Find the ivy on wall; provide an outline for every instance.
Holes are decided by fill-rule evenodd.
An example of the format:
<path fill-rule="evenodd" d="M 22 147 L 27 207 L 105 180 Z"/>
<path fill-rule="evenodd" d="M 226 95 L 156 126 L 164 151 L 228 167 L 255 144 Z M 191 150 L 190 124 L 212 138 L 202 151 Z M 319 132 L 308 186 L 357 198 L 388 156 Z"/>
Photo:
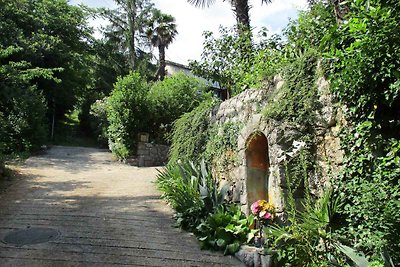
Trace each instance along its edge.
<path fill-rule="evenodd" d="M 173 124 L 173 131 L 170 137 L 172 141 L 170 156 L 170 162 L 173 163 L 180 159 L 185 159 L 197 161 L 201 158 L 211 163 L 216 170 L 226 170 L 237 165 L 238 161 L 237 154 L 237 148 L 238 136 L 243 124 L 239 123 L 227 122 L 221 125 L 217 124 L 211 124 L 210 119 L 211 111 L 219 101 L 215 100 L 203 102 L 200 106 L 189 113 L 185 114 Z"/>
<path fill-rule="evenodd" d="M 215 171 L 221 174 L 226 174 L 230 172 L 233 168 L 237 167 L 239 162 L 238 155 L 238 138 L 240 131 L 243 127 L 243 123 L 231 122 L 226 122 L 221 125 L 215 124 L 210 129 L 210 133 L 206 148 L 203 154 L 203 158 L 212 163 Z"/>

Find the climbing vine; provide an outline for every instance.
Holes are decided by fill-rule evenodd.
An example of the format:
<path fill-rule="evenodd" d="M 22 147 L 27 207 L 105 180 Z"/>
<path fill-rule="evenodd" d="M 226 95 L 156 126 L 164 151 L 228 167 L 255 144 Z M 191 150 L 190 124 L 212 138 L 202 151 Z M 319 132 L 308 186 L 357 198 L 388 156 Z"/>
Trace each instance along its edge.
<path fill-rule="evenodd" d="M 184 115 L 174 123 L 173 131 L 170 137 L 172 142 L 170 157 L 170 162 L 173 163 L 180 159 L 187 159 L 196 161 L 202 158 L 208 162 L 213 163 L 214 168 L 221 170 L 229 169 L 237 165 L 237 142 L 240 129 L 244 126 L 240 123 L 226 122 L 221 125 L 217 124 L 212 124 L 210 121 L 211 110 L 219 101 L 215 99 L 211 101 L 205 101 L 197 108 L 191 112 Z"/>
<path fill-rule="evenodd" d="M 400 177 L 400 63 L 399 59 L 400 49 L 400 33 L 399 29 L 400 13 L 400 3 L 394 0 L 390 1 L 359 1 L 352 1 L 348 4 L 349 12 L 346 18 L 346 22 L 338 26 L 332 39 L 338 45 L 327 54 L 333 65 L 330 75 L 332 83 L 332 90 L 338 100 L 347 107 L 345 115 L 348 122 L 348 127 L 344 128 L 341 135 L 342 145 L 345 152 L 345 156 L 343 172 L 336 185 L 338 189 L 344 196 L 346 203 L 342 212 L 347 219 L 348 226 L 343 229 L 343 235 L 352 240 L 355 245 L 377 255 L 382 250 L 387 249 L 398 264 L 400 260 L 400 247 L 399 242 L 400 234 L 400 186 L 398 182 Z"/>
<path fill-rule="evenodd" d="M 215 100 L 208 100 L 203 102 L 196 108 L 192 111 L 183 115 L 182 117 L 175 121 L 170 137 L 171 143 L 170 158 L 169 162 L 175 163 L 179 159 L 187 159 L 196 161 L 201 158 L 206 146 L 209 135 L 210 127 L 210 122 L 209 117 L 213 107 L 219 101 L 214 99 Z"/>
<path fill-rule="evenodd" d="M 239 133 L 243 125 L 242 123 L 226 122 L 221 125 L 216 124 L 211 127 L 209 133 L 210 133 L 209 138 L 207 142 L 206 148 L 202 156 L 208 161 L 213 163 L 215 171 L 223 173 L 227 173 L 231 170 L 238 165 L 238 139 Z"/>

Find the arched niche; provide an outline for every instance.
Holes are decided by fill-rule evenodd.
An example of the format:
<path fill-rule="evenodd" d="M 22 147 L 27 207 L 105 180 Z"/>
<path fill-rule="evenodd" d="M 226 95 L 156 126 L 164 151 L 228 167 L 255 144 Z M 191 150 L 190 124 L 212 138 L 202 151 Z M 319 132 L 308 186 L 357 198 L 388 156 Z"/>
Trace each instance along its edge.
<path fill-rule="evenodd" d="M 266 136 L 260 132 L 256 132 L 251 134 L 247 140 L 246 145 L 245 153 L 246 157 L 246 180 L 247 202 L 249 207 L 255 200 L 263 199 L 268 200 L 268 175 L 269 167 L 268 146 L 268 142 Z"/>

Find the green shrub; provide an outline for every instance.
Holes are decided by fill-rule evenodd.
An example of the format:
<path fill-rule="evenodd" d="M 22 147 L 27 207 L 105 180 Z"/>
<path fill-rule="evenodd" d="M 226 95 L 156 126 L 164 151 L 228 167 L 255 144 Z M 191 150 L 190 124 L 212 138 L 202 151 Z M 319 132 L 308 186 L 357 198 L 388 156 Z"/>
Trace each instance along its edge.
<path fill-rule="evenodd" d="M 1 126 L 0 135 L 0 153 L 7 154 L 22 152 L 27 152 L 39 149 L 46 141 L 47 135 L 47 127 L 45 123 L 46 108 L 45 101 L 41 93 L 34 87 L 30 87 L 20 84 L 20 87 L 6 88 L 12 91 L 0 100 L 0 122 Z"/>
<path fill-rule="evenodd" d="M 289 210 L 294 207 L 293 198 L 288 200 L 293 202 L 289 205 L 288 216 L 288 225 L 273 225 L 266 228 L 267 236 L 271 245 L 271 249 L 276 252 L 275 256 L 279 266 L 329 266 L 330 262 L 341 260 L 333 246 L 335 240 L 332 234 L 338 219 L 337 214 L 340 204 L 339 200 L 333 193 L 333 191 L 328 189 L 321 198 L 312 203 L 304 203 L 304 210 L 300 211 Z"/>
<path fill-rule="evenodd" d="M 96 136 L 98 143 L 103 146 L 107 145 L 108 140 L 108 136 L 107 132 L 108 130 L 109 124 L 107 120 L 107 98 L 105 98 L 101 100 L 98 100 L 91 105 L 89 114 L 90 122 L 90 127 L 93 131 L 95 136 Z"/>
<path fill-rule="evenodd" d="M 196 234 L 201 243 L 202 248 L 205 249 L 222 250 L 226 254 L 233 254 L 239 250 L 240 245 L 248 241 L 248 237 L 256 230 L 251 230 L 250 227 L 254 221 L 254 216 L 247 217 L 243 215 L 239 206 L 235 205 L 219 205 L 213 213 L 203 220 L 201 224 L 197 226 Z"/>
<path fill-rule="evenodd" d="M 306 130 L 310 131 L 317 122 L 316 115 L 316 110 L 320 109 L 320 105 L 318 102 L 317 86 L 316 82 L 318 75 L 316 70 L 318 53 L 313 50 L 309 50 L 302 55 L 294 58 L 287 62 L 281 70 L 284 82 L 283 86 L 280 90 L 276 90 L 268 102 L 263 112 L 266 117 L 275 119 L 281 121 L 289 121 L 306 127 Z"/>
<path fill-rule="evenodd" d="M 190 161 L 179 161 L 174 164 L 170 164 L 161 171 L 157 177 L 157 186 L 159 190 L 163 192 L 162 197 L 174 208 L 177 213 L 177 224 L 184 229 L 194 230 L 200 222 L 208 213 L 213 212 L 216 207 L 222 203 L 229 187 L 228 183 L 220 189 L 218 180 L 214 179 L 203 160 L 198 166 Z"/>
<path fill-rule="evenodd" d="M 348 12 L 345 23 L 339 25 L 327 41 L 335 45 L 327 55 L 334 65 L 330 74 L 332 91 L 341 104 L 347 107 L 345 117 L 348 123 L 341 135 L 341 145 L 345 152 L 343 172 L 340 178 L 334 181 L 336 185 L 345 198 L 346 204 L 341 212 L 346 218 L 348 225 L 342 230 L 342 234 L 352 241 L 352 247 L 363 250 L 368 255 L 372 254 L 379 255 L 381 250 L 387 249 L 392 256 L 396 265 L 400 263 L 400 201 L 400 170 L 399 166 L 400 158 L 400 88 L 399 75 L 400 63 L 399 59 L 400 45 L 399 23 L 400 19 L 400 2 L 396 0 L 384 1 L 374 1 L 358 0 L 347 3 Z"/>
<path fill-rule="evenodd" d="M 198 79 L 194 77 L 189 76 L 182 73 L 178 73 L 173 76 L 167 77 L 162 81 L 159 81 L 153 84 L 148 94 L 148 100 L 154 125 L 152 131 L 152 135 L 159 140 L 165 140 L 165 135 L 171 131 L 173 122 L 183 115 L 185 113 L 189 112 L 198 106 L 203 101 L 208 98 L 211 98 L 210 94 L 206 94 L 206 84 Z"/>
<path fill-rule="evenodd" d="M 128 76 L 118 78 L 113 90 L 107 101 L 107 118 L 109 125 L 107 134 L 109 138 L 109 146 L 111 150 L 118 158 L 125 159 L 132 155 L 135 151 L 137 143 L 137 136 L 139 132 L 145 132 L 149 130 L 150 119 L 149 117 L 151 116 L 147 102 L 148 84 L 142 79 L 138 73 L 130 73 Z"/>
<path fill-rule="evenodd" d="M 194 61 L 190 62 L 190 66 L 195 74 L 216 82 L 223 88 L 228 90 L 229 94 L 236 95 L 249 88 L 258 88 L 262 87 L 262 83 L 266 78 L 270 78 L 275 72 L 279 65 L 280 61 L 279 57 L 282 43 L 279 36 L 275 35 L 267 38 L 267 28 L 261 29 L 257 43 L 253 45 L 249 44 L 250 35 L 242 33 L 240 35 L 236 29 L 220 27 L 218 37 L 214 36 L 212 32 L 204 32 L 203 52 L 200 61 Z"/>

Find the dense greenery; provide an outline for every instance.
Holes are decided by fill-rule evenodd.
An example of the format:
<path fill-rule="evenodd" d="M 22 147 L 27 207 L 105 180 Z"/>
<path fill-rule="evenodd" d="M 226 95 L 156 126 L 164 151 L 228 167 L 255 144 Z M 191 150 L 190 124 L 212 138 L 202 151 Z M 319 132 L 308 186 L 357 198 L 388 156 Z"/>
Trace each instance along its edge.
<path fill-rule="evenodd" d="M 226 254 L 233 254 L 238 251 L 241 245 L 251 240 L 252 234 L 255 231 L 250 229 L 250 226 L 254 223 L 254 218 L 251 216 L 247 218 L 241 211 L 240 207 L 234 204 L 230 205 L 221 205 L 217 207 L 215 211 L 211 214 L 198 225 L 196 229 L 196 233 L 200 241 L 202 248 L 205 249 L 222 250 Z"/>
<path fill-rule="evenodd" d="M 337 185 L 339 191 L 345 196 L 346 204 L 342 212 L 347 219 L 348 225 L 342 233 L 352 239 L 354 245 L 376 254 L 383 249 L 387 249 L 398 264 L 400 260 L 399 248 L 400 230 L 399 200 L 400 192 L 400 186 L 398 182 L 400 177 L 400 130 L 400 77 L 399 72 L 400 36 L 399 32 L 400 10 L 400 3 L 396 1 L 351 1 L 348 5 L 347 23 L 339 25 L 331 39 L 337 45 L 326 54 L 334 60 L 333 68 L 330 74 L 333 92 L 339 101 L 347 107 L 345 115 L 349 123 L 349 127 L 344 128 L 341 138 L 346 155 L 342 176 Z"/>
<path fill-rule="evenodd" d="M 312 51 L 316 51 L 318 57 L 322 58 L 322 66 L 331 83 L 331 89 L 338 102 L 346 107 L 344 114 L 345 126 L 342 131 L 341 140 L 345 155 L 343 170 L 333 182 L 336 191 L 342 195 L 345 204 L 338 211 L 347 223 L 335 233 L 352 246 L 363 250 L 371 257 L 380 258 L 379 253 L 383 250 L 388 250 L 395 262 L 399 262 L 398 247 L 400 219 L 398 215 L 400 190 L 398 182 L 399 178 L 399 130 L 400 123 L 399 102 L 399 63 L 398 58 L 400 41 L 398 32 L 399 10 L 399 3 L 395 1 L 384 2 L 378 1 L 373 2 L 357 0 L 348 2 L 348 9 L 344 23 L 337 23 L 330 12 L 331 6 L 325 3 L 315 4 L 311 11 L 302 13 L 297 21 L 288 28 L 288 51 L 296 56 L 302 57 Z M 296 112 L 300 115 L 307 110 L 307 106 L 302 107 L 298 103 L 305 104 L 307 99 L 297 97 L 290 101 L 297 108 Z M 310 112 L 307 116 L 299 116 L 300 121 L 305 124 L 314 121 Z M 290 116 L 290 109 L 286 108 L 282 114 Z"/>
<path fill-rule="evenodd" d="M 90 81 L 89 70 L 90 55 L 89 50 L 89 41 L 91 37 L 91 30 L 87 25 L 87 14 L 83 9 L 68 5 L 67 1 L 60 0 L 54 1 L 41 0 L 37 1 L 0 1 L 0 30 L 2 34 L 0 41 L 0 93 L 1 97 L 0 104 L 1 129 L 0 134 L 0 153 L 10 154 L 19 152 L 36 150 L 45 143 L 50 132 L 51 117 L 56 124 L 63 117 L 65 113 L 71 111 L 79 98 L 83 95 Z"/>
<path fill-rule="evenodd" d="M 219 84 L 221 88 L 227 89 L 230 95 L 235 95 L 251 87 L 260 87 L 265 78 L 276 73 L 276 65 L 281 61 L 275 55 L 280 54 L 280 39 L 277 35 L 267 39 L 267 33 L 266 29 L 261 30 L 259 35 L 260 41 L 252 46 L 248 46 L 249 34 L 239 34 L 232 29 L 220 27 L 219 37 L 217 38 L 210 32 L 204 32 L 203 53 L 200 61 L 192 61 L 190 65 L 194 73 L 202 77 L 204 77 Z"/>
<path fill-rule="evenodd" d="M 209 116 L 216 100 L 203 101 L 197 108 L 192 111 L 184 114 L 181 118 L 175 121 L 171 137 L 171 141 L 172 141 L 169 161 L 174 163 L 179 159 L 184 159 L 195 160 L 200 158 L 205 148 L 209 136 L 208 133 L 210 125 Z"/>
<path fill-rule="evenodd" d="M 11 47 L 1 50 L 0 62 L 3 64 L 0 67 L 0 84 L 2 88 L 0 92 L 0 154 L 9 154 L 37 149 L 43 144 L 46 139 L 46 122 L 45 118 L 46 110 L 46 106 L 44 98 L 41 91 L 35 86 L 30 84 L 30 80 L 37 75 L 41 75 L 41 69 L 32 69 L 29 63 L 25 62 L 13 62 L 5 59 L 9 56 L 18 49 Z"/>
<path fill-rule="evenodd" d="M 332 230 L 334 240 L 363 251 L 370 260 L 381 261 L 380 252 L 387 250 L 395 262 L 399 263 L 399 190 L 399 142 L 400 114 L 399 65 L 400 43 L 399 24 L 400 4 L 396 1 L 374 1 L 354 0 L 342 3 L 340 7 L 332 5 L 330 1 L 315 1 L 308 11 L 301 12 L 298 19 L 290 23 L 285 32 L 285 42 L 273 37 L 256 47 L 259 55 L 268 55 L 268 64 L 264 64 L 262 56 L 257 60 L 247 61 L 236 51 L 241 38 L 223 31 L 222 37 L 217 39 L 207 32 L 202 62 L 194 62 L 195 70 L 236 93 L 250 86 L 257 86 L 256 77 L 258 67 L 262 66 L 261 77 L 268 78 L 275 73 L 280 73 L 285 82 L 282 89 L 274 93 L 264 111 L 265 116 L 297 125 L 304 135 L 304 139 L 309 145 L 306 173 L 317 167 L 313 158 L 316 126 L 320 127 L 318 93 L 316 83 L 321 76 L 327 79 L 334 98 L 342 108 L 339 121 L 342 125 L 341 142 L 345 155 L 342 173 L 334 173 L 331 181 L 336 195 L 340 194 L 343 204 L 336 210 L 343 224 Z M 292 265 L 309 258 L 310 265 L 322 263 L 321 255 L 305 255 L 311 251 L 319 251 L 320 229 L 310 229 L 320 225 L 300 217 L 300 223 L 292 223 L 292 228 L 283 229 L 282 234 L 309 237 L 305 240 L 288 241 L 292 246 L 281 247 L 278 252 L 282 264 Z M 180 156 L 198 157 L 205 152 L 192 144 L 207 144 L 211 132 L 206 119 L 210 108 L 191 113 L 191 118 L 196 118 L 195 128 L 185 127 L 185 117 L 176 123 L 173 141 L 173 160 Z M 322 255 L 326 264 L 335 256 L 339 260 L 345 261 L 343 250 L 329 247 Z M 302 166 L 293 162 L 287 168 L 292 175 L 299 176 L 302 172 Z M 309 240 L 314 240 L 302 254 L 300 245 L 306 245 Z M 184 137 L 189 132 L 195 137 L 187 141 Z M 250 80 L 245 80 L 244 72 L 250 73 Z M 316 236 L 308 235 L 318 232 Z"/>
<path fill-rule="evenodd" d="M 287 210 L 290 225 L 271 228 L 271 241 L 281 265 L 294 266 L 303 264 L 324 266 L 335 261 L 342 265 L 352 252 L 351 247 L 364 252 L 369 261 L 381 261 L 380 252 L 386 251 L 399 264 L 400 202 L 400 71 L 400 2 L 396 0 L 369 0 L 329 1 L 309 1 L 312 5 L 288 25 L 283 36 L 267 36 L 267 30 L 262 30 L 258 39 L 252 37 L 245 17 L 247 1 L 230 1 L 238 17 L 238 26 L 235 30 L 221 29 L 219 38 L 206 31 L 202 60 L 191 63 L 195 73 L 218 83 L 235 95 L 250 87 L 262 87 L 277 73 L 286 81 L 281 89 L 272 93 L 263 113 L 265 119 L 279 120 L 297 127 L 308 145 L 302 156 L 288 162 L 285 169 L 290 184 Z M 177 163 L 178 159 L 205 160 L 214 167 L 214 172 L 230 170 L 236 163 L 238 134 L 242 125 L 237 123 L 211 124 L 209 116 L 218 101 L 207 95 L 205 83 L 181 74 L 154 83 L 154 76 L 163 78 L 165 49 L 177 33 L 173 18 L 156 10 L 150 1 L 117 0 L 117 10 L 93 10 L 80 6 L 72 6 L 65 0 L 2 0 L 0 6 L 0 169 L 4 166 L 3 159 L 15 153 L 37 150 L 52 137 L 54 142 L 60 139 L 52 135 L 62 134 L 69 118 L 73 118 L 88 135 L 93 134 L 121 159 L 134 155 L 138 132 L 149 132 L 152 141 L 172 143 L 169 167 L 159 175 L 158 184 L 168 202 L 177 210 L 179 225 L 195 232 L 205 247 L 234 252 L 250 232 L 251 221 L 243 217 L 238 208 L 224 204 L 221 198 L 225 190 L 219 191 L 217 177 L 212 177 L 203 163 L 197 166 L 188 162 Z M 342 114 L 337 118 L 342 127 L 340 137 L 345 156 L 341 172 L 332 174 L 332 190 L 315 202 L 306 190 L 304 212 L 297 212 L 290 198 L 295 186 L 307 188 L 309 173 L 318 174 L 315 154 L 316 126 L 321 128 L 317 81 L 321 78 L 329 80 L 331 92 Z M 89 16 L 103 16 L 112 22 L 104 31 L 104 39 L 95 40 L 88 23 Z M 160 49 L 160 67 L 158 73 L 150 52 L 150 44 Z M 333 210 L 342 223 L 332 227 Z M 189 1 L 193 3 L 204 3 L 208 1 Z M 337 198 L 343 203 L 335 206 Z"/>
<path fill-rule="evenodd" d="M 103 126 L 97 130 L 101 139 L 107 137 L 111 150 L 115 153 L 118 158 L 124 159 L 132 155 L 135 151 L 137 140 L 137 135 L 141 132 L 145 132 L 150 133 L 151 140 L 155 140 L 160 143 L 165 143 L 169 140 L 165 139 L 171 128 L 173 122 L 178 119 L 181 115 L 190 111 L 196 107 L 203 101 L 212 98 L 206 92 L 205 84 L 196 78 L 179 73 L 175 75 L 153 84 L 148 83 L 137 73 L 132 73 L 124 77 L 119 78 L 113 90 L 110 95 L 105 101 L 107 108 L 106 114 L 108 123 L 104 123 L 104 110 L 103 101 L 98 101 L 92 108 L 92 116 Z"/>
<path fill-rule="evenodd" d="M 230 184 L 220 186 L 218 180 L 212 176 L 210 171 L 202 160 L 198 166 L 190 161 L 178 161 L 177 163 L 168 165 L 165 169 L 160 172 L 157 178 L 157 186 L 163 193 L 162 197 L 176 210 L 177 225 L 183 228 L 193 231 L 200 241 L 203 248 L 221 250 L 226 254 L 233 254 L 238 250 L 241 244 L 246 242 L 253 232 L 250 227 L 253 223 L 253 217 L 246 218 L 242 213 L 239 207 L 232 205 L 227 205 L 224 200 Z"/>
<path fill-rule="evenodd" d="M 178 72 L 177 74 L 167 77 L 162 81 L 158 81 L 152 85 L 148 94 L 147 98 L 149 102 L 154 125 L 150 132 L 161 141 L 164 142 L 166 134 L 170 133 L 173 122 L 185 113 L 189 112 L 198 106 L 203 101 L 212 97 L 206 93 L 206 84 L 198 79 Z"/>
<path fill-rule="evenodd" d="M 109 146 L 112 152 L 119 158 L 125 159 L 132 155 L 135 151 L 135 147 L 137 142 L 137 135 L 141 132 L 145 132 L 149 124 L 149 107 L 146 99 L 148 87 L 146 83 L 138 73 L 131 73 L 123 78 L 119 78 L 115 86 L 115 87 L 107 101 L 107 117 L 109 124 L 108 130 Z"/>

